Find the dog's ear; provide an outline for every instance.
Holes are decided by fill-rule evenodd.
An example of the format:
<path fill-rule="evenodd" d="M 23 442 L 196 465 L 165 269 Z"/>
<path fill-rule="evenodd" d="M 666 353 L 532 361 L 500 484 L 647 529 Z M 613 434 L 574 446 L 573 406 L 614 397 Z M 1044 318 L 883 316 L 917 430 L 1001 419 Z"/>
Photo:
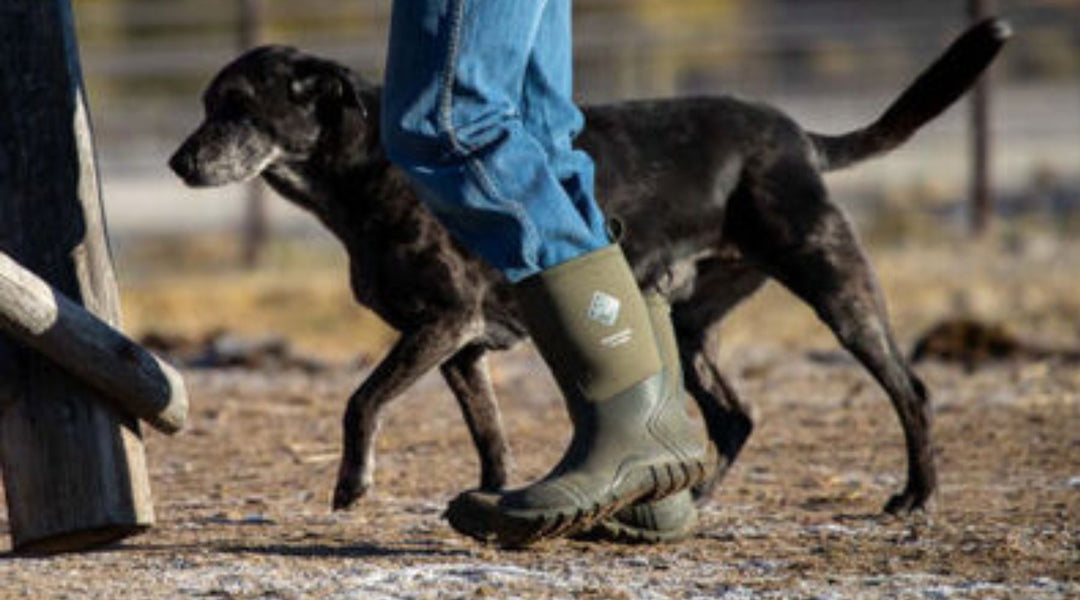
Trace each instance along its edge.
<path fill-rule="evenodd" d="M 334 64 L 337 86 L 344 101 L 358 110 L 362 119 L 368 122 L 378 102 L 378 91 L 372 86 L 364 81 L 357 75 L 347 68 Z"/>
<path fill-rule="evenodd" d="M 323 127 L 323 143 L 329 144 L 336 149 L 326 155 L 340 155 L 359 152 L 370 158 L 379 152 L 377 113 L 380 92 L 378 88 L 367 83 L 346 67 L 325 60 L 320 64 L 315 76 L 308 78 L 300 78 L 294 84 L 297 88 L 295 93 L 307 95 L 317 103 L 317 116 Z"/>
<path fill-rule="evenodd" d="M 318 103 L 320 111 L 333 112 L 348 108 L 359 110 L 361 118 L 367 120 L 369 111 L 369 101 L 365 93 L 370 88 L 359 77 L 346 67 L 330 61 L 319 59 L 305 62 L 300 65 L 290 84 L 289 93 L 292 100 L 298 104 Z"/>

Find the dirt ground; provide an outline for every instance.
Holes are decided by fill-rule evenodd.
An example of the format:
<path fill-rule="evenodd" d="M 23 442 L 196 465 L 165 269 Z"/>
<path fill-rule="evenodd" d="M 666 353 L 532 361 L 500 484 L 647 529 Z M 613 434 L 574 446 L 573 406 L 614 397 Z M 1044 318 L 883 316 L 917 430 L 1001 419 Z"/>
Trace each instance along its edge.
<path fill-rule="evenodd" d="M 902 439 L 894 416 L 882 393 L 796 302 L 774 289 L 734 314 L 724 334 L 727 373 L 754 411 L 758 429 L 709 506 L 695 538 L 669 546 L 626 546 L 559 540 L 519 552 L 484 547 L 455 534 L 440 516 L 447 500 L 478 480 L 476 459 L 455 403 L 440 380 L 431 374 L 387 410 L 381 431 L 376 489 L 351 512 L 329 512 L 344 400 L 367 371 L 348 362 L 325 373 L 186 370 L 192 405 L 190 426 L 176 438 L 146 433 L 158 522 L 153 530 L 101 552 L 46 558 L 22 558 L 0 553 L 0 598 L 282 598 L 599 598 L 608 599 L 715 598 L 1080 598 L 1080 366 L 1051 358 L 988 363 L 970 373 L 953 364 L 932 361 L 918 367 L 934 396 L 941 488 L 929 512 L 901 518 L 883 517 L 879 508 L 903 483 Z M 887 250 L 875 256 L 899 333 L 905 345 L 935 320 L 958 312 L 1007 323 L 1016 333 L 1045 345 L 1080 345 L 1080 297 L 1075 288 L 1079 249 L 1056 244 L 985 248 L 973 257 L 954 248 Z M 537 477 L 557 459 L 570 432 L 555 390 L 529 347 L 498 355 L 492 365 L 516 459 L 515 484 Z"/>

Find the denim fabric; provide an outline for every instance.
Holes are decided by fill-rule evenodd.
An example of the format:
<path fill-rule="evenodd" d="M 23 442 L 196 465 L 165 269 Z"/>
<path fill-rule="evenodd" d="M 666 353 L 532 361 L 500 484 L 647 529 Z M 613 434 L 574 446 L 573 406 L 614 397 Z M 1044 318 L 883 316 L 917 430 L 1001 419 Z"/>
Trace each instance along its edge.
<path fill-rule="evenodd" d="M 583 125 L 583 117 L 572 101 L 571 0 L 394 0 L 381 125 L 387 155 L 419 184 L 425 202 L 458 240 L 515 281 L 609 244 L 603 217 L 593 197 L 593 163 L 585 153 L 572 149 L 572 141 Z"/>

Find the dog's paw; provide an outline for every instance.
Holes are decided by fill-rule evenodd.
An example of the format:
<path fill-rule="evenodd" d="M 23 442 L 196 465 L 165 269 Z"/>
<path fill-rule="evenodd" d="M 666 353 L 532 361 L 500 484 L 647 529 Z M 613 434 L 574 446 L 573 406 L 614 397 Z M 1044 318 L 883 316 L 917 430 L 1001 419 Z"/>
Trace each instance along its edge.
<path fill-rule="evenodd" d="M 332 501 L 332 507 L 334 511 L 346 510 L 350 508 L 361 498 L 366 494 L 369 486 L 362 484 L 359 480 L 351 478 L 340 478 L 336 485 Z"/>
<path fill-rule="evenodd" d="M 895 515 L 905 514 L 925 510 L 930 494 L 906 489 L 905 491 L 891 497 L 884 507 L 883 511 L 888 514 Z"/>

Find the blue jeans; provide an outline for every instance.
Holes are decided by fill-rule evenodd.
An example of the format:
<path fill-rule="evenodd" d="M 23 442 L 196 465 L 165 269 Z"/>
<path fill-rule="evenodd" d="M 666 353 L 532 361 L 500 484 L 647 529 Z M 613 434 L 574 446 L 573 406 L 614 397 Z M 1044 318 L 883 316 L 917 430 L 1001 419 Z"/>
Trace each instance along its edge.
<path fill-rule="evenodd" d="M 390 160 L 406 171 L 419 186 L 423 200 L 457 240 L 515 281 L 609 244 L 603 217 L 593 195 L 593 163 L 585 153 L 573 149 L 572 141 L 583 125 L 583 117 L 572 101 L 571 0 L 394 0 L 381 122 L 382 140 Z"/>

